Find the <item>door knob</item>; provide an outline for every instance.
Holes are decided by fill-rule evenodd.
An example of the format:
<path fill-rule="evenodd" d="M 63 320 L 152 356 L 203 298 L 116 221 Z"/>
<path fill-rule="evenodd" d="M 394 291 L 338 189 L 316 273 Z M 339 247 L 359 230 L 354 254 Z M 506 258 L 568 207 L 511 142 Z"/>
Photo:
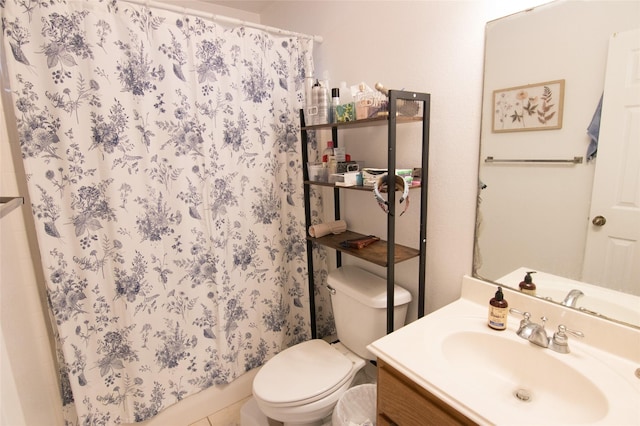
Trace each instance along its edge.
<path fill-rule="evenodd" d="M 596 226 L 602 226 L 606 224 L 606 218 L 600 215 L 597 216 L 592 219 L 592 224 Z"/>

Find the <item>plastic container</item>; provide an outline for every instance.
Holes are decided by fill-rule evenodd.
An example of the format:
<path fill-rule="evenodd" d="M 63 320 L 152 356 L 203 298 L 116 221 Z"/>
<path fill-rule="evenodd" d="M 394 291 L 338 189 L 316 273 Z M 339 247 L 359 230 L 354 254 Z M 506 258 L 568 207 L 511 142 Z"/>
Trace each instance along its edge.
<path fill-rule="evenodd" d="M 340 398 L 334 410 L 332 417 L 332 426 L 364 425 L 362 426 L 375 425 L 376 417 L 376 384 L 363 384 L 348 389 Z"/>
<path fill-rule="evenodd" d="M 351 91 L 347 86 L 346 82 L 341 82 L 339 89 L 339 97 L 340 103 L 335 106 L 335 122 L 347 122 L 356 120 L 355 113 L 355 105 Z"/>
<path fill-rule="evenodd" d="M 369 118 L 370 109 L 373 104 L 373 99 L 371 91 L 368 91 L 365 83 L 361 83 L 358 87 L 358 91 L 354 98 L 356 106 L 356 118 L 357 120 Z"/>
<path fill-rule="evenodd" d="M 323 163 L 317 162 L 308 162 L 307 164 L 309 180 L 317 182 L 327 182 L 328 178 L 328 168 L 324 167 Z"/>

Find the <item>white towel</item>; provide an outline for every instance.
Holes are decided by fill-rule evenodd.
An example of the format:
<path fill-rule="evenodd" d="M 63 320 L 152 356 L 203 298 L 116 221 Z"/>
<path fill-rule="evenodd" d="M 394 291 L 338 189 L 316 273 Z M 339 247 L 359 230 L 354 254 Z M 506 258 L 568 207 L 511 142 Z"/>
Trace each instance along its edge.
<path fill-rule="evenodd" d="M 311 237 L 318 238 L 327 235 L 331 233 L 338 234 L 346 231 L 347 225 L 344 220 L 338 220 L 336 221 L 328 222 L 315 225 L 309 227 L 309 234 Z"/>

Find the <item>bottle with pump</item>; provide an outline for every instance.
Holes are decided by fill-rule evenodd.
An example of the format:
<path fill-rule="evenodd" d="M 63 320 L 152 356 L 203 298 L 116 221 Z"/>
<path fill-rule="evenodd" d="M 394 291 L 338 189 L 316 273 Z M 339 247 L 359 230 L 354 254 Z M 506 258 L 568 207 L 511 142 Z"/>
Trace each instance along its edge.
<path fill-rule="evenodd" d="M 536 272 L 534 271 L 528 271 L 530 272 L 526 272 L 526 274 L 523 280 L 519 285 L 520 291 L 526 294 L 532 295 L 535 296 L 536 294 L 536 286 L 533 282 L 531 275 L 532 274 Z"/>
<path fill-rule="evenodd" d="M 496 330 L 505 330 L 507 326 L 508 308 L 508 304 L 504 297 L 501 286 L 499 287 L 495 294 L 495 297 L 490 300 L 489 304 L 488 325 L 492 328 Z"/>

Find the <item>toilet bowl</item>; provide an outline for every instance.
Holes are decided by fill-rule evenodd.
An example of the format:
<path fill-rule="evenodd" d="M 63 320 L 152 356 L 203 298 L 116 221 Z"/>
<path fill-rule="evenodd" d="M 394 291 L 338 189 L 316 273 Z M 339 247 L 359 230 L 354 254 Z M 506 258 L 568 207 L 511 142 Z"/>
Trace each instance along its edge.
<path fill-rule="evenodd" d="M 367 345 L 386 334 L 386 280 L 354 266 L 343 266 L 330 273 L 327 279 L 339 342 L 331 344 L 321 339 L 314 339 L 296 345 L 284 350 L 265 363 L 255 377 L 253 384 L 253 396 L 260 410 L 268 417 L 288 425 L 320 425 L 323 419 L 330 415 L 339 399 L 351 385 L 358 371 L 374 356 L 366 349 Z M 394 316 L 396 329 L 404 324 L 408 304 L 411 300 L 411 293 L 396 285 L 394 296 Z"/>
<path fill-rule="evenodd" d="M 356 374 L 365 364 L 365 360 L 351 353 L 339 343 L 330 344 L 320 338 L 298 344 L 281 352 L 264 365 L 255 378 L 253 384 L 253 394 L 260 409 L 267 417 L 289 424 L 312 425 L 330 415 L 339 398 L 350 386 Z"/>

